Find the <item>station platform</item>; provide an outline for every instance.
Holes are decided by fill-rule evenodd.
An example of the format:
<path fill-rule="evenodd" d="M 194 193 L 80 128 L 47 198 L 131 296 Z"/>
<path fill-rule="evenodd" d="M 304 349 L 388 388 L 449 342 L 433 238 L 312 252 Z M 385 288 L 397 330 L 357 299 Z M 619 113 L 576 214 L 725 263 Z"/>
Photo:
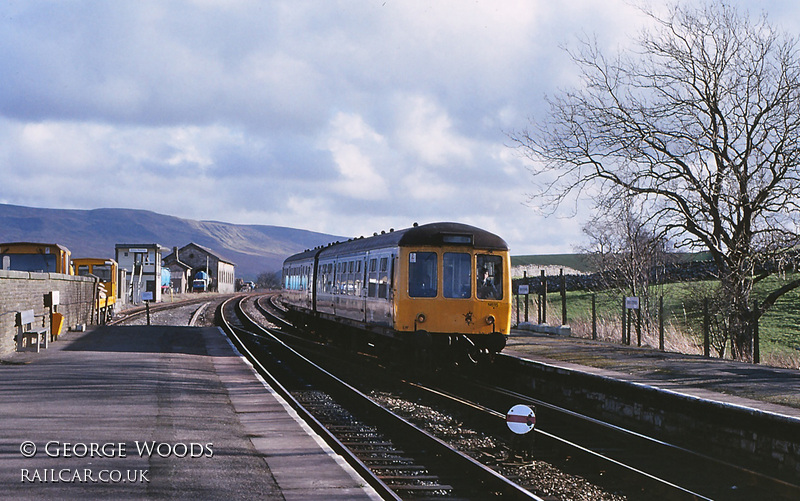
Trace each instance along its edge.
<path fill-rule="evenodd" d="M 659 388 L 699 398 L 800 419 L 800 370 L 782 368 L 690 355 L 658 351 L 651 348 L 641 348 L 601 341 L 513 329 L 503 353 L 582 372 L 601 375 L 615 379 Z"/>
<path fill-rule="evenodd" d="M 335 500 L 380 499 L 349 466 L 319 438 L 234 350 L 222 332 L 215 328 L 153 326 L 149 327 L 101 327 L 85 333 L 68 333 L 40 353 L 14 353 L 0 359 L 0 496 L 4 499 L 216 499 Z"/>

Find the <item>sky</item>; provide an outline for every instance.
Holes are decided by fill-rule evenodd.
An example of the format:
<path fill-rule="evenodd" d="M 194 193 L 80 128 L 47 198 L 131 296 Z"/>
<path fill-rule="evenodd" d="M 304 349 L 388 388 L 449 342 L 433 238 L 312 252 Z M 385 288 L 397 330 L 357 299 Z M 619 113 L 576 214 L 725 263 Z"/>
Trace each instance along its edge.
<path fill-rule="evenodd" d="M 622 0 L 438 0 L 434 1 L 392 0 L 313 1 L 211 0 L 64 1 L 4 0 L 0 9 L 0 203 L 58 209 L 140 208 L 189 219 L 284 226 L 352 237 L 436 221 L 455 221 L 481 227 L 504 237 L 514 255 L 568 253 L 585 244 L 581 229 L 591 215 L 591 203 L 585 199 L 555 215 L 544 216 L 530 196 L 535 190 L 527 159 L 512 147 L 507 134 L 526 128 L 531 118 L 546 118 L 546 98 L 578 83 L 579 74 L 563 47 L 575 47 L 578 36 L 591 35 L 611 54 L 628 47 L 647 20 L 632 3 Z M 764 1 L 733 1 L 753 12 L 766 11 L 772 21 L 800 34 L 800 7 L 788 0 Z"/>

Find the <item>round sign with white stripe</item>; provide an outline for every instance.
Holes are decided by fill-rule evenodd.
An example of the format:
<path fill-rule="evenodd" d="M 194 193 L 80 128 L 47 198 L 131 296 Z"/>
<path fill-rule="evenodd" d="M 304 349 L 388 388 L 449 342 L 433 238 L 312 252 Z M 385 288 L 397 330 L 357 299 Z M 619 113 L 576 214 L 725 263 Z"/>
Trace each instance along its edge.
<path fill-rule="evenodd" d="M 508 412 L 506 418 L 507 424 L 511 431 L 517 434 L 523 434 L 527 433 L 533 429 L 535 424 L 535 413 L 531 408 L 525 405 L 519 404 L 511 408 Z"/>

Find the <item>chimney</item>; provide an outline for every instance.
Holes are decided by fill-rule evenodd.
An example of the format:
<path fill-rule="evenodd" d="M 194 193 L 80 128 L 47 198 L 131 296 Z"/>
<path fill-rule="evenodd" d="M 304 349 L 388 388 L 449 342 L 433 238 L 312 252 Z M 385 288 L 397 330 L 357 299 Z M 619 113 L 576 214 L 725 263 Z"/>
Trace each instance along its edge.
<path fill-rule="evenodd" d="M 178 251 L 178 247 L 176 246 L 173 247 L 173 251 L 174 259 L 177 261 L 179 261 Z"/>

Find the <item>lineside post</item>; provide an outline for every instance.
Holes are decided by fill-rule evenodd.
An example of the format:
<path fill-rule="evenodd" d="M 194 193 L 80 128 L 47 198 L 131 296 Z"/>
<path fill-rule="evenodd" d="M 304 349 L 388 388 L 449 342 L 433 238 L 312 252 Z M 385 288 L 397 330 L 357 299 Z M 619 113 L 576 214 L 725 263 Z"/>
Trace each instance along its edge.
<path fill-rule="evenodd" d="M 539 323 L 543 324 L 547 322 L 546 316 L 547 316 L 546 310 L 547 306 L 547 282 L 544 270 L 541 270 L 542 294 L 540 303 L 541 313 L 541 319 Z"/>
<path fill-rule="evenodd" d="M 566 292 L 566 280 L 564 274 L 563 267 L 560 270 L 561 304 L 562 302 L 562 318 L 561 325 L 568 325 L 567 318 Z"/>
<path fill-rule="evenodd" d="M 664 332 L 664 317 L 663 294 L 659 298 L 659 348 L 660 352 L 665 350 Z"/>
<path fill-rule="evenodd" d="M 641 308 L 640 308 L 636 310 L 637 323 L 636 327 L 637 337 L 637 346 L 641 348 L 641 337 L 642 339 L 641 332 Z"/>
<path fill-rule="evenodd" d="M 704 356 L 709 358 L 710 354 L 709 324 L 709 310 L 708 312 L 709 305 L 708 298 L 704 298 L 703 309 L 703 322 L 704 344 Z"/>
<path fill-rule="evenodd" d="M 627 312 L 627 322 L 626 341 L 626 345 L 630 346 L 631 342 L 631 330 L 633 320 L 632 315 L 632 310 L 628 309 Z"/>
<path fill-rule="evenodd" d="M 596 295 L 594 292 L 592 295 L 592 339 L 595 340 L 597 339 L 597 332 L 596 309 Z"/>
<path fill-rule="evenodd" d="M 525 322 L 529 322 L 529 293 L 525 293 Z M 522 272 L 524 273 L 523 278 L 527 280 L 527 271 Z"/>
<path fill-rule="evenodd" d="M 622 305 L 622 343 L 624 346 L 626 339 L 626 314 L 627 316 L 626 299 L 624 295 L 623 294 Z"/>
<path fill-rule="evenodd" d="M 753 337 L 753 361 L 756 365 L 760 363 L 759 330 L 759 323 L 758 318 L 755 317 L 755 313 L 758 309 L 758 305 L 757 300 L 754 304 L 754 317 L 752 321 Z"/>

